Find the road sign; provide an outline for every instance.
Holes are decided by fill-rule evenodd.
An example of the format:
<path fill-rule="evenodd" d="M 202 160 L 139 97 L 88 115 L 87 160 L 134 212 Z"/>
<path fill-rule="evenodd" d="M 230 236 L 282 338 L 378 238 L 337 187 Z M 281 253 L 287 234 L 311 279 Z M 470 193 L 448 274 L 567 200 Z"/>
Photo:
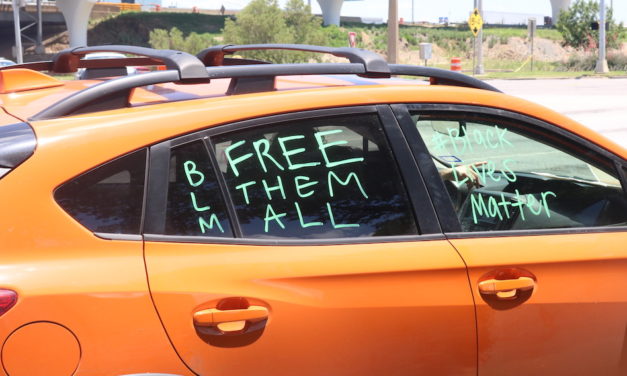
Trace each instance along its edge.
<path fill-rule="evenodd" d="M 476 37 L 478 33 L 481 29 L 483 24 L 483 21 L 479 11 L 476 7 L 468 19 L 468 21 L 469 27 L 474 36 Z"/>

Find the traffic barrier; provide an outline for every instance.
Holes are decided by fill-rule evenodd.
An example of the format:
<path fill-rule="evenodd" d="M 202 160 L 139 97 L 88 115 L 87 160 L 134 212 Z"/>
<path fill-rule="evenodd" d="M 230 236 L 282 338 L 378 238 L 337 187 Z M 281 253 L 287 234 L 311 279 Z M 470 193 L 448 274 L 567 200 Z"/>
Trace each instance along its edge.
<path fill-rule="evenodd" d="M 456 71 L 460 72 L 462 71 L 461 58 L 457 57 L 453 57 L 452 59 L 451 57 L 451 65 L 450 70 L 452 71 Z"/>

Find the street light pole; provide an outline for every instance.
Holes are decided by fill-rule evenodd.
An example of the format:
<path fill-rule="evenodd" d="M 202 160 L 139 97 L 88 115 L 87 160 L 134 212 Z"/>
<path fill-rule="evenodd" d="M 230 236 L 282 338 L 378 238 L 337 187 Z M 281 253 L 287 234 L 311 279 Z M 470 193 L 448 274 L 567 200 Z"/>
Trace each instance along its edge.
<path fill-rule="evenodd" d="M 398 5 L 397 0 L 389 0 L 388 31 L 388 63 L 396 64 L 398 60 L 398 46 L 399 36 L 398 13 Z"/>
<path fill-rule="evenodd" d="M 415 23 L 414 16 L 414 0 L 412 0 L 412 25 L 416 24 Z"/>
<path fill-rule="evenodd" d="M 16 59 L 18 64 L 23 64 L 23 55 L 21 35 L 20 14 L 20 5 L 18 0 L 13 0 L 12 3 L 14 19 L 15 44 L 15 51 Z"/>
<path fill-rule="evenodd" d="M 599 54 L 595 69 L 595 73 L 608 73 L 609 70 L 606 58 L 606 35 L 605 33 L 606 17 L 605 0 L 600 0 L 600 11 L 599 34 Z"/>

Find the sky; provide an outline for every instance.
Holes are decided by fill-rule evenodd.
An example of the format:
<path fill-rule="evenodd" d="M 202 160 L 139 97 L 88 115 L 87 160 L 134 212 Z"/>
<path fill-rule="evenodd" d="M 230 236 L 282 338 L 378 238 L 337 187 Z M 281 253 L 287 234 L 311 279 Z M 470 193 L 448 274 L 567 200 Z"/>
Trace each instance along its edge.
<path fill-rule="evenodd" d="M 437 22 L 439 17 L 448 17 L 450 22 L 461 22 L 466 20 L 473 8 L 474 0 L 398 0 L 399 8 L 399 16 L 408 21 L 412 21 L 412 2 L 414 10 L 413 20 L 422 21 Z M 520 13 L 551 16 L 551 6 L 549 0 L 483 0 L 483 11 Z M 370 18 L 387 19 L 388 0 L 363 0 L 359 1 L 345 1 L 342 8 L 341 16 L 356 16 Z M 222 4 L 228 9 L 242 9 L 250 0 L 162 0 L 163 6 L 175 6 L 189 8 L 193 6 L 210 9 L 219 9 Z M 627 0 L 604 0 L 607 7 L 613 2 L 615 19 L 627 23 Z M 317 0 L 311 0 L 313 13 L 321 13 Z M 286 0 L 279 0 L 280 4 L 285 4 Z"/>

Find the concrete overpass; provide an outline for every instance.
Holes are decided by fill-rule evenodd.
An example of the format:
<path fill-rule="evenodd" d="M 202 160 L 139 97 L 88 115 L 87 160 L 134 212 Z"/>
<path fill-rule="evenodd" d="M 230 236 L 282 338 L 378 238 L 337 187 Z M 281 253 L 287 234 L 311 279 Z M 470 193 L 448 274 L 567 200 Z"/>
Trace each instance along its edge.
<path fill-rule="evenodd" d="M 44 0 L 0 0 L 0 25 L 10 23 L 15 19 L 20 19 L 19 12 L 14 11 L 13 4 L 17 4 L 29 18 L 27 27 L 37 26 L 37 38 L 25 37 L 38 46 L 41 46 L 42 24 L 47 23 L 66 24 L 69 32 L 71 47 L 87 45 L 87 24 L 96 0 L 58 0 L 54 1 Z M 317 0 L 321 8 L 325 25 L 339 25 L 340 21 L 341 8 L 344 1 L 361 1 L 359 0 Z M 555 23 L 559 15 L 559 12 L 566 9 L 570 6 L 571 0 L 550 0 L 552 8 L 552 15 Z M 17 60 L 21 60 L 21 39 L 16 38 L 16 43 L 20 56 Z M 19 30 L 24 28 L 21 21 L 20 26 L 15 26 L 15 32 L 19 34 Z"/>
<path fill-rule="evenodd" d="M 65 21 L 63 15 L 56 6 L 56 2 L 42 1 L 41 4 L 41 10 L 44 23 L 58 23 L 63 24 Z M 9 23 L 12 25 L 14 20 L 12 0 L 0 0 L 0 23 L 4 24 Z M 26 13 L 35 18 L 37 17 L 37 4 L 33 1 L 28 1 L 25 6 L 21 8 L 23 13 Z"/>
<path fill-rule="evenodd" d="M 114 3 L 100 3 L 96 4 L 96 0 L 0 0 L 0 33 L 3 37 L 0 41 L 0 53 L 6 56 L 11 54 L 7 52 L 7 47 L 12 47 L 16 49 L 16 55 L 21 56 L 21 45 L 23 41 L 34 45 L 37 53 L 43 53 L 42 36 L 48 34 L 47 29 L 57 33 L 60 26 L 67 28 L 71 47 L 87 45 L 87 27 L 89 18 L 99 18 L 118 13 L 122 10 L 140 10 L 142 5 L 136 4 Z M 8 41 L 12 40 L 16 43 L 6 46 Z M 20 34 L 20 38 L 13 38 L 15 34 Z M 14 22 L 17 18 L 19 25 Z M 17 57 L 18 62 L 22 57 Z"/>

